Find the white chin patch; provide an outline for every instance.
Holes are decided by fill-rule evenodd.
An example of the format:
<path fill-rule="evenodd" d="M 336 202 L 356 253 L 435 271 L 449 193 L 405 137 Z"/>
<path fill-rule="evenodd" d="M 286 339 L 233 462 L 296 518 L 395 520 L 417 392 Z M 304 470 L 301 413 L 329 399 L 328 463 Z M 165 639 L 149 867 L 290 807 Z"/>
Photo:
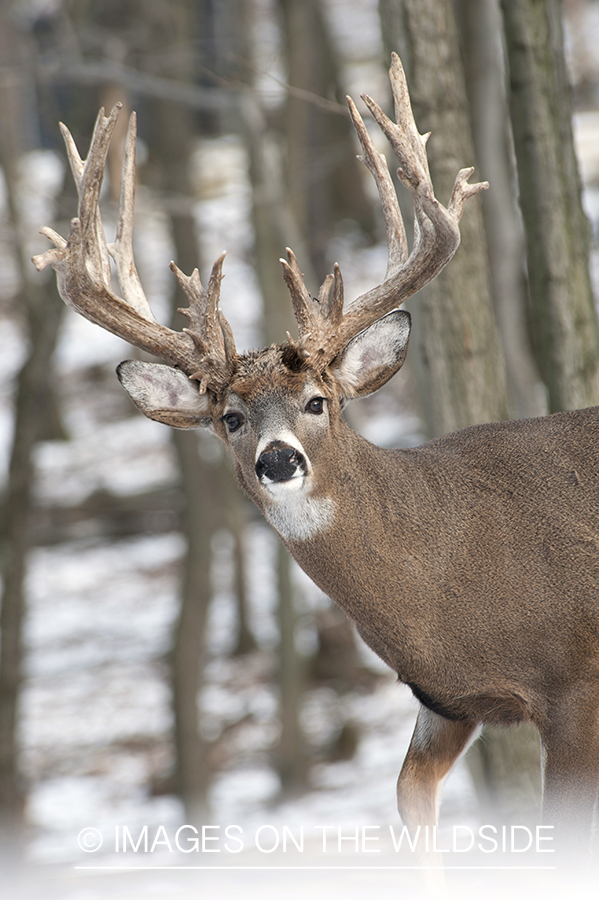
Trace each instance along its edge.
<path fill-rule="evenodd" d="M 284 540 L 297 541 L 307 540 L 329 530 L 332 526 L 335 519 L 335 504 L 332 499 L 324 497 L 310 497 L 307 493 L 296 490 L 289 492 L 272 498 L 273 502 L 267 504 L 263 514 Z"/>
<path fill-rule="evenodd" d="M 261 483 L 269 492 L 273 498 L 283 498 L 290 494 L 294 494 L 302 490 L 306 481 L 306 477 L 304 473 L 298 471 L 298 474 L 289 479 L 282 481 L 270 481 L 267 477 L 261 478 Z"/>

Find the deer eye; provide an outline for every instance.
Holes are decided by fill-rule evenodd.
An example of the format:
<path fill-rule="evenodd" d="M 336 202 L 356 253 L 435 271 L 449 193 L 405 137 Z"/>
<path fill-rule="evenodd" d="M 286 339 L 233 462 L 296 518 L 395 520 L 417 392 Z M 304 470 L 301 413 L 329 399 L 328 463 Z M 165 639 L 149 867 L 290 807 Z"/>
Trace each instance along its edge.
<path fill-rule="evenodd" d="M 232 413 L 227 413 L 222 418 L 229 432 L 230 433 L 234 432 L 240 428 L 244 421 L 242 414 Z"/>
<path fill-rule="evenodd" d="M 310 400 L 305 407 L 305 411 L 317 415 L 323 414 L 325 400 L 321 397 L 315 397 Z"/>

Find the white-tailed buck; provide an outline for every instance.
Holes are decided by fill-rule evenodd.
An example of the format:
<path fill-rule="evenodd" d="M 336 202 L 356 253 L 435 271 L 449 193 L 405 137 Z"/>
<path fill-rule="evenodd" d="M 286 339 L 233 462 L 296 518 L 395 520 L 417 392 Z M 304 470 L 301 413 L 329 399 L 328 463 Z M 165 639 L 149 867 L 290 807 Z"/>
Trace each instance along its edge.
<path fill-rule="evenodd" d="M 397 125 L 367 95 L 363 99 L 397 155 L 399 178 L 412 194 L 415 214 L 415 243 L 408 254 L 404 225 L 386 162 L 376 150 L 351 99 L 347 102 L 368 166 L 376 181 L 386 220 L 389 260 L 385 280 L 345 308 L 339 267 L 324 282 L 316 300 L 308 293 L 292 251 L 282 265 L 298 324 L 298 337 L 262 350 L 238 354 L 230 327 L 218 307 L 223 255 L 214 265 L 206 291 L 196 271 L 189 277 L 170 265 L 189 300 L 189 327 L 179 334 L 156 322 L 136 274 L 132 251 L 135 121 L 132 117 L 124 158 L 119 219 L 114 243 L 107 246 L 97 207 L 106 154 L 119 109 L 99 114 L 87 161 L 82 161 L 66 127 L 63 131 L 79 195 L 79 210 L 67 241 L 50 229 L 42 229 L 56 246 L 34 260 L 37 269 L 54 266 L 63 300 L 85 317 L 171 365 L 126 361 L 118 369 L 120 380 L 139 408 L 149 417 L 178 428 L 210 427 L 233 452 L 239 483 L 283 539 L 299 566 L 353 619 L 366 643 L 408 684 L 422 705 L 398 783 L 398 807 L 408 827 L 435 824 L 438 785 L 482 723 L 534 722 L 541 735 L 545 757 L 544 819 L 588 843 L 599 779 L 599 408 L 471 427 L 410 450 L 381 450 L 351 430 L 340 415 L 347 401 L 375 392 L 399 370 L 406 356 L 411 317 L 396 308 L 437 275 L 460 244 L 458 223 L 467 199 L 488 185 L 467 183 L 473 169 L 459 171 L 447 210 L 435 199 L 425 152 L 426 137 L 416 131 L 401 62 L 394 54 L 390 73 Z M 123 298 L 112 293 L 109 255 L 115 263 Z"/>

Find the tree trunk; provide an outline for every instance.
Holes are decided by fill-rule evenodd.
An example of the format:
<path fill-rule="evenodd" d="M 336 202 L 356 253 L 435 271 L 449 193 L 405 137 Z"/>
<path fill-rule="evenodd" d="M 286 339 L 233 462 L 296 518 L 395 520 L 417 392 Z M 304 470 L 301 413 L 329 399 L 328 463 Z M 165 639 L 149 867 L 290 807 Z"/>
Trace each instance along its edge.
<path fill-rule="evenodd" d="M 501 0 L 509 65 L 510 107 L 518 169 L 521 207 L 525 226 L 530 294 L 533 344 L 540 370 L 548 390 L 550 412 L 599 404 L 599 339 L 589 271 L 590 229 L 581 205 L 581 189 L 572 137 L 570 92 L 564 56 L 560 0 Z"/>
<path fill-rule="evenodd" d="M 474 142 L 481 178 L 490 182 L 490 189 L 482 194 L 482 209 L 488 244 L 488 257 L 492 294 L 506 365 L 510 417 L 517 418 L 541 415 L 547 412 L 546 393 L 534 361 L 530 344 L 526 309 L 527 295 L 525 248 L 523 225 L 514 190 L 516 177 L 512 136 L 507 105 L 504 54 L 501 36 L 502 23 L 498 0 L 458 0 L 459 20 L 466 74 L 466 81 Z"/>
<path fill-rule="evenodd" d="M 0 162 L 6 181 L 8 207 L 15 244 L 14 251 L 21 282 L 20 299 L 26 325 L 25 332 L 29 345 L 29 355 L 18 376 L 15 407 L 14 431 L 9 466 L 8 482 L 3 502 L 0 535 L 2 554 L 2 593 L 0 621 L 0 862 L 4 867 L 16 864 L 21 853 L 22 821 L 24 790 L 19 773 L 17 725 L 19 692 L 22 674 L 22 631 L 25 612 L 25 579 L 30 534 L 34 471 L 33 451 L 37 442 L 48 435 L 48 410 L 54 409 L 55 400 L 50 376 L 52 355 L 55 347 L 63 304 L 57 292 L 55 281 L 36 278 L 30 267 L 22 240 L 23 225 L 16 196 L 17 168 L 20 155 L 29 148 L 23 145 L 23 136 L 29 129 L 28 115 L 35 115 L 24 100 L 28 93 L 15 73 L 19 71 L 20 55 L 25 52 L 11 26 L 10 18 L 0 12 L 0 45 L 6 65 L 3 72 L 10 73 L 9 59 L 15 65 L 14 72 L 0 79 L 0 117 L 4 124 L 0 144 Z"/>
<path fill-rule="evenodd" d="M 234 482 L 230 471 L 225 471 L 223 480 L 222 489 L 225 497 L 226 517 L 227 527 L 233 537 L 234 543 L 233 559 L 234 571 L 234 592 L 237 602 L 237 635 L 232 652 L 232 656 L 241 656 L 256 650 L 257 645 L 249 623 L 249 616 L 246 572 L 249 562 L 246 555 L 246 531 L 249 519 L 248 508 L 248 502 L 241 495 L 239 488 Z"/>
<path fill-rule="evenodd" d="M 490 295 L 486 247 L 480 202 L 475 200 L 468 205 L 460 224 L 461 245 L 451 264 L 410 304 L 416 315 L 411 352 L 417 359 L 417 370 L 430 435 L 435 436 L 472 424 L 507 418 L 507 404 L 505 371 Z M 430 168 L 436 196 L 447 205 L 458 169 L 475 163 L 464 76 L 456 27 L 450 0 L 403 0 L 408 44 L 408 81 L 415 119 L 421 133 L 432 132 L 427 147 Z"/>
<path fill-rule="evenodd" d="M 492 309 L 483 221 L 480 205 L 471 201 L 460 223 L 461 245 L 450 265 L 411 304 L 416 316 L 413 330 L 419 359 L 415 370 L 420 381 L 430 432 L 434 436 L 471 424 L 506 418 L 507 402 L 505 370 Z M 381 0 L 386 23 L 399 29 L 395 38 L 407 61 L 407 76 L 415 118 L 421 133 L 432 132 L 427 148 L 435 194 L 446 204 L 458 168 L 475 163 L 463 67 L 451 0 L 403 0 L 399 13 L 394 0 Z M 489 802 L 493 802 L 493 815 L 504 821 L 508 807 L 499 805 L 500 798 L 527 796 L 524 806 L 528 813 L 532 801 L 538 807 L 539 764 L 538 759 L 538 738 L 534 735 L 532 759 L 529 730 L 485 729 L 485 739 L 477 741 L 470 751 L 473 761 L 471 767 L 484 815 L 490 815 Z M 530 801 L 529 785 L 537 783 L 537 795 Z M 505 758 L 516 761 L 512 766 L 498 765 Z"/>
<path fill-rule="evenodd" d="M 204 824 L 208 815 L 208 793 L 211 777 L 208 761 L 208 749 L 201 735 L 198 700 L 203 681 L 206 621 L 212 593 L 210 574 L 212 534 L 224 524 L 220 492 L 222 458 L 211 467 L 200 458 L 197 434 L 173 430 L 171 435 L 178 461 L 185 506 L 183 532 L 187 545 L 180 589 L 180 613 L 175 627 L 171 664 L 176 753 L 176 783 L 190 823 Z M 157 164 L 158 187 L 169 195 L 189 199 L 191 195 L 189 170 L 194 132 L 193 111 L 186 105 L 157 99 L 154 103 L 155 124 L 150 151 Z M 156 48 L 164 50 L 166 34 L 171 51 L 170 63 L 164 74 L 183 82 L 192 82 L 194 78 L 194 59 L 189 52 L 174 52 L 174 48 L 184 48 L 194 32 L 198 10 L 187 0 L 180 0 L 165 7 L 158 7 L 155 19 L 149 23 L 151 36 L 144 52 L 149 55 Z M 175 212 L 171 212 L 171 226 L 177 264 L 188 275 L 199 265 L 199 248 L 192 214 L 182 205 L 174 204 Z M 188 300 L 177 285 L 175 289 L 171 326 L 177 329 L 190 324 L 176 312 L 177 308 L 188 306 Z"/>
<path fill-rule="evenodd" d="M 279 259 L 288 245 L 304 256 L 303 268 L 309 278 L 311 274 L 310 254 L 300 249 L 304 243 L 295 215 L 288 205 L 284 182 L 281 151 L 282 136 L 269 127 L 265 113 L 254 96 L 241 98 L 245 142 L 248 150 L 250 179 L 252 188 L 255 262 L 263 299 L 263 342 L 267 345 L 284 340 L 286 331 L 294 332 L 295 328 L 289 296 L 283 280 Z M 291 573 L 293 562 L 285 546 L 277 540 L 277 574 L 279 635 L 278 658 L 279 714 L 281 733 L 275 752 L 274 762 L 280 778 L 282 795 L 293 795 L 305 790 L 308 766 L 299 721 L 299 700 L 306 687 L 306 668 L 298 653 L 295 640 L 297 616 Z M 240 20 L 245 23 L 245 34 L 249 33 L 251 11 L 247 2 L 242 2 Z M 245 54 L 250 57 L 253 49 L 250 45 Z"/>
<path fill-rule="evenodd" d="M 372 234 L 373 226 L 372 206 L 363 188 L 363 175 L 356 157 L 349 117 L 341 108 L 338 115 L 300 97 L 289 94 L 285 108 L 287 169 L 289 201 L 309 249 L 311 262 L 321 283 L 331 264 L 326 257 L 326 250 L 336 223 L 345 218 L 356 220 L 364 232 Z M 339 87 L 338 65 L 319 0 L 280 0 L 283 16 L 289 84 L 345 106 Z"/>
<path fill-rule="evenodd" d="M 212 533 L 222 522 L 214 516 L 220 503 L 219 474 L 211 467 L 203 463 L 198 452 L 198 436 L 193 432 L 173 430 L 172 438 L 177 454 L 182 485 L 186 500 L 183 531 L 187 544 L 180 591 L 180 612 L 175 628 L 171 659 L 171 673 L 175 722 L 175 739 L 177 759 L 176 780 L 178 791 L 185 805 L 187 820 L 191 824 L 205 824 L 209 811 L 208 793 L 211 777 L 208 761 L 208 749 L 201 735 L 198 704 L 198 696 L 202 686 L 207 614 L 212 594 L 210 576 Z"/>
<path fill-rule="evenodd" d="M 208 814 L 208 793 L 211 777 L 207 762 L 207 749 L 200 732 L 198 698 L 203 682 L 206 620 L 212 593 L 210 574 L 212 534 L 222 523 L 221 504 L 218 488 L 221 478 L 220 473 L 204 463 L 199 454 L 198 437 L 195 433 L 172 430 L 171 438 L 176 451 L 186 506 L 183 531 L 187 544 L 180 594 L 180 609 L 172 652 L 172 679 L 177 757 L 177 779 L 179 792 L 185 804 L 187 815 L 191 822 L 204 823 Z M 161 138 L 156 144 L 166 189 L 186 197 L 190 194 L 189 173 L 191 126 L 189 109 L 159 102 L 156 110 Z M 194 223 L 191 215 L 178 214 L 171 217 L 176 260 L 181 269 L 189 275 L 199 263 Z M 188 306 L 188 300 L 176 295 L 173 305 L 173 321 L 179 317 L 176 308 Z M 214 463 L 218 471 L 222 465 L 222 459 Z"/>

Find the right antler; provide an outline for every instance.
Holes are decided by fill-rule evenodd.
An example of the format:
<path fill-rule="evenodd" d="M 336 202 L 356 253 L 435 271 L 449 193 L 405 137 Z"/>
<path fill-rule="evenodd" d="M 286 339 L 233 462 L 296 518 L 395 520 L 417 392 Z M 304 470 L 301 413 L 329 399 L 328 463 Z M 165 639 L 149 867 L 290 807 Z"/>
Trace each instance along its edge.
<path fill-rule="evenodd" d="M 230 328 L 218 308 L 224 253 L 214 264 L 207 291 L 202 287 L 197 269 L 188 278 L 172 262 L 171 267 L 189 300 L 190 307 L 181 311 L 189 318 L 191 327 L 181 332 L 171 330 L 156 321 L 142 289 L 133 258 L 132 241 L 135 183 L 135 156 L 136 124 L 135 113 L 131 116 L 123 161 L 119 210 L 115 242 L 107 245 L 98 205 L 107 153 L 121 105 L 117 104 L 107 118 L 100 109 L 87 159 L 82 161 L 68 128 L 60 124 L 79 197 L 78 217 L 72 220 L 68 241 L 48 227 L 40 231 L 55 243 L 55 248 L 35 257 L 33 261 L 39 272 L 49 264 L 56 270 L 59 291 L 66 304 L 88 319 L 139 348 L 171 363 L 199 382 L 202 393 L 210 386 L 216 390 L 228 381 L 228 373 L 236 351 Z M 109 254 L 114 259 L 123 296 L 112 293 Z"/>
<path fill-rule="evenodd" d="M 393 52 L 389 75 L 393 93 L 397 124 L 389 119 L 374 100 L 364 94 L 362 98 L 391 144 L 399 163 L 398 176 L 411 193 L 414 205 L 414 241 L 412 252 L 408 255 L 405 228 L 385 157 L 378 153 L 353 101 L 348 97 L 349 111 L 364 152 L 363 160 L 375 178 L 385 217 L 388 248 L 388 264 L 384 282 L 357 298 L 343 314 L 343 286 L 339 266 L 323 283 L 317 300 L 313 300 L 305 287 L 297 262 L 292 252 L 288 249 L 288 261 L 282 260 L 284 276 L 290 292 L 299 330 L 298 352 L 322 371 L 328 366 L 346 343 L 356 334 L 401 304 L 436 277 L 456 252 L 460 242 L 459 223 L 467 198 L 489 187 L 487 182 L 467 184 L 474 168 L 461 169 L 457 175 L 448 208 L 444 208 L 435 197 L 429 171 L 425 147 L 429 135 L 420 135 L 414 120 L 404 71 L 399 57 Z"/>

